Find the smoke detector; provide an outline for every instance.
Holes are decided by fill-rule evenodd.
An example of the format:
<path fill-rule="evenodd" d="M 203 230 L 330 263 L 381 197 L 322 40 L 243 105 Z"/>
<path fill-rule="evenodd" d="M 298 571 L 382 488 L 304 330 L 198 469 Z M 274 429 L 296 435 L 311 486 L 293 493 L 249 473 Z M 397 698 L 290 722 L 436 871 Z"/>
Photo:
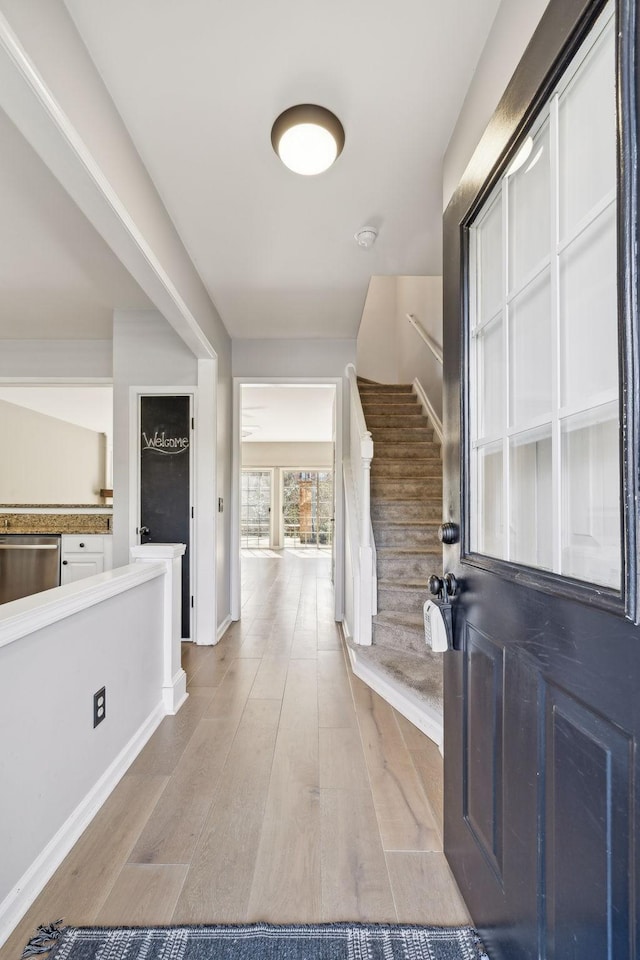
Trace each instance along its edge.
<path fill-rule="evenodd" d="M 359 246 L 367 249 L 373 246 L 377 237 L 377 230 L 371 226 L 365 226 L 354 234 L 354 238 Z"/>

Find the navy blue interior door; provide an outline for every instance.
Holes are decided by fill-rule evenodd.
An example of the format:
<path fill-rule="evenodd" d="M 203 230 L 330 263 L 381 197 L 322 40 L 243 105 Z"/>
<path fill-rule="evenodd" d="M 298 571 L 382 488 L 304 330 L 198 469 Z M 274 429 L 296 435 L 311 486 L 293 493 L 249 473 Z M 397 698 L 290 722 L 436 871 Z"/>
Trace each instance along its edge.
<path fill-rule="evenodd" d="M 607 5 L 589 0 L 552 0 L 485 137 L 483 149 L 446 210 L 444 241 L 445 470 L 444 519 L 454 525 L 458 541 L 444 548 L 445 571 L 455 574 L 454 649 L 445 655 L 445 851 L 474 920 L 494 960 L 631 960 L 640 954 L 638 914 L 640 674 L 640 615 L 638 583 L 639 417 L 637 238 L 637 0 Z"/>
<path fill-rule="evenodd" d="M 190 564 L 191 489 L 190 481 L 191 447 L 191 413 L 189 396 L 140 396 L 140 542 L 185 543 L 187 548 L 182 558 L 182 638 L 189 638 L 191 613 Z"/>

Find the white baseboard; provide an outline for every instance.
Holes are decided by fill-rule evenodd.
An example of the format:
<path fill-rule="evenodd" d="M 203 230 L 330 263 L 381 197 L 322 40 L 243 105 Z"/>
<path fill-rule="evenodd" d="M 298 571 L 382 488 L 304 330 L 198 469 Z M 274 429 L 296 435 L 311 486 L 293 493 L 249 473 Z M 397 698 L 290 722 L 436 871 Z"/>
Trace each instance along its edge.
<path fill-rule="evenodd" d="M 220 641 L 227 630 L 233 621 L 231 615 L 228 615 L 223 621 L 220 625 L 217 630 L 216 639 L 216 643 Z"/>
<path fill-rule="evenodd" d="M 413 382 L 413 389 L 429 417 L 436 433 L 439 439 L 441 446 L 444 442 L 443 427 L 441 420 L 436 413 L 430 400 L 423 386 L 417 377 Z"/>
<path fill-rule="evenodd" d="M 166 714 L 163 701 L 157 706 L 96 783 L 81 801 L 47 845 L 0 904 L 0 947 L 4 943 L 99 810 L 157 728 Z M 47 922 L 49 918 L 44 918 L 43 922 Z"/>
<path fill-rule="evenodd" d="M 171 684 L 167 685 L 163 687 L 163 701 L 166 715 L 175 715 L 186 700 L 188 696 L 187 689 L 187 676 L 184 670 L 180 668 L 173 677 Z"/>
<path fill-rule="evenodd" d="M 397 684 L 392 680 L 376 671 L 371 665 L 358 656 L 358 647 L 353 645 L 348 645 L 348 650 L 353 673 L 369 686 L 394 708 L 411 722 L 436 744 L 443 755 L 443 727 L 442 718 L 430 711 L 424 703 L 411 695 L 411 692 Z"/>

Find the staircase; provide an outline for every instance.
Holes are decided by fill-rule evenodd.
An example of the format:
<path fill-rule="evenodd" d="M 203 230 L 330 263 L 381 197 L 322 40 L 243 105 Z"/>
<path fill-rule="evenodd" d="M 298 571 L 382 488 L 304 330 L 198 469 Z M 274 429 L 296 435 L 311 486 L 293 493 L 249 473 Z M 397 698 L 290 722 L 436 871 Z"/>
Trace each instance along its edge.
<path fill-rule="evenodd" d="M 378 613 L 373 619 L 373 645 L 366 653 L 371 669 L 379 672 L 385 685 L 402 695 L 394 705 L 441 745 L 442 739 L 442 655 L 433 653 L 425 644 L 422 607 L 428 595 L 427 582 L 429 575 L 442 572 L 442 548 L 437 535 L 442 516 L 442 466 L 440 445 L 411 385 L 384 385 L 358 379 L 358 387 L 366 422 L 374 443 L 374 455 L 371 466 L 371 516 L 377 557 Z"/>

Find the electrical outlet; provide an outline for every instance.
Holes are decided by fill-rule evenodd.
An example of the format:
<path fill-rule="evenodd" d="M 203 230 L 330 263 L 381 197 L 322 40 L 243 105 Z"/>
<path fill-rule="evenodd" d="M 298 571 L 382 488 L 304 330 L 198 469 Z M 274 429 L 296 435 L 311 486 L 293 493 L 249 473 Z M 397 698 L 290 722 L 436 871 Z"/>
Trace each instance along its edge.
<path fill-rule="evenodd" d="M 106 717 L 106 688 L 103 687 L 95 693 L 93 699 L 93 725 L 95 729 Z"/>

